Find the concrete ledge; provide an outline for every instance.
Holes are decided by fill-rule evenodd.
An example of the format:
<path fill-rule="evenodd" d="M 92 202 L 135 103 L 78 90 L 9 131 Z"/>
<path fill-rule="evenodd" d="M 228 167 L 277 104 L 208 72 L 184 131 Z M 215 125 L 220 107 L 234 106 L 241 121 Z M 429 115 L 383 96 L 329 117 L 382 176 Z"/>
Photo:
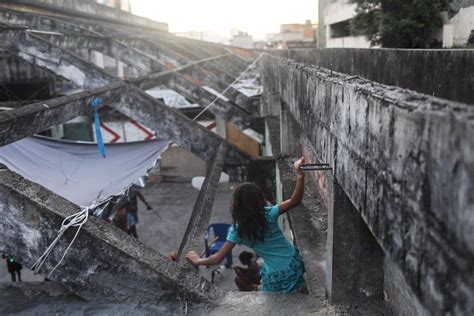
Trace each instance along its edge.
<path fill-rule="evenodd" d="M 117 8 L 110 7 L 99 4 L 93 1 L 56 0 L 37 0 L 33 1 L 29 0 L 18 0 L 12 1 L 4 0 L 0 2 L 12 8 L 12 3 L 16 5 L 30 6 L 30 7 L 48 10 L 52 12 L 62 13 L 67 15 L 78 16 L 95 19 L 99 18 L 102 20 L 123 24 L 127 24 L 156 31 L 168 32 L 168 24 L 137 16 Z"/>
<path fill-rule="evenodd" d="M 298 49 L 274 52 L 274 54 L 286 57 L 301 63 L 323 67 L 335 71 L 352 75 L 357 75 L 379 83 L 405 88 L 446 99 L 470 104 L 474 104 L 474 93 L 472 88 L 474 84 L 474 50 L 435 50 L 383 49 L 357 49 L 329 48 L 327 49 Z"/>
<path fill-rule="evenodd" d="M 267 55 L 262 61 L 265 89 L 279 92 L 311 144 L 319 161 L 329 162 L 338 181 L 386 253 L 401 270 L 413 293 L 430 312 L 474 313 L 474 277 L 470 268 L 474 262 L 473 207 L 474 203 L 471 192 L 474 181 L 474 138 L 464 136 L 474 134 L 474 109 L 468 106 L 394 87 L 390 87 L 365 80 Z"/>

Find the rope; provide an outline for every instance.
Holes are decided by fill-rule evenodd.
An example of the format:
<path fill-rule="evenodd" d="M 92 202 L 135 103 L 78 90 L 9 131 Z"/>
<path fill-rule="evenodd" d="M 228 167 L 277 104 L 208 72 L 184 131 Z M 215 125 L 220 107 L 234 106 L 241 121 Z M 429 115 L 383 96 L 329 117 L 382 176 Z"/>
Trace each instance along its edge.
<path fill-rule="evenodd" d="M 240 75 L 230 84 L 220 93 L 220 95 L 224 95 L 232 86 L 234 84 L 246 73 L 250 70 L 263 55 L 264 54 L 263 52 L 259 54 L 259 55 Z M 193 122 L 194 121 L 198 118 L 204 113 L 213 105 L 214 105 L 217 100 L 220 99 L 220 96 L 216 96 L 211 103 L 206 106 L 202 111 L 193 118 Z"/>
<path fill-rule="evenodd" d="M 77 231 L 72 240 L 69 244 L 60 260 L 48 275 L 48 279 L 55 270 L 61 263 L 65 257 L 68 251 L 74 242 L 77 236 L 83 225 L 87 222 L 89 214 L 89 210 L 93 207 L 87 207 L 76 213 L 69 216 L 63 220 L 60 230 L 58 231 L 58 235 L 49 246 L 46 250 L 30 268 L 37 274 L 52 251 L 64 233 L 71 227 L 78 227 Z"/>

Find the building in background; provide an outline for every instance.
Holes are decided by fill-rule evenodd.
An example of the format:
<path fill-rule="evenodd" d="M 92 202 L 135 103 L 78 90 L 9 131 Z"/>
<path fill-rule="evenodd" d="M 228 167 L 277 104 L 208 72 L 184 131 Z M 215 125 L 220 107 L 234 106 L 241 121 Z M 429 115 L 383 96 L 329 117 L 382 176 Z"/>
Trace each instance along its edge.
<path fill-rule="evenodd" d="M 352 48 L 366 48 L 371 47 L 370 43 L 365 36 L 351 36 L 349 25 L 351 19 L 356 15 L 355 11 L 356 5 L 347 0 L 319 0 L 319 19 L 318 42 L 318 47 L 323 48 L 341 47 Z M 444 26 L 433 33 L 433 38 L 441 42 L 444 48 L 459 47 L 474 47 L 474 0 L 450 0 L 450 7 L 448 11 L 443 13 Z"/>
<path fill-rule="evenodd" d="M 316 47 L 316 25 L 311 24 L 311 20 L 306 20 L 305 24 L 282 24 L 280 27 L 280 34 L 281 48 L 285 49 L 290 48 L 311 48 Z"/>
<path fill-rule="evenodd" d="M 231 36 L 230 45 L 243 48 L 249 49 L 253 49 L 253 36 L 245 32 L 240 31 L 236 29 L 235 29 L 231 31 Z"/>
<path fill-rule="evenodd" d="M 215 32 L 209 31 L 189 31 L 185 32 L 177 32 L 173 34 L 180 37 L 181 37 L 209 42 L 217 43 L 222 44 L 227 44 L 229 40 L 229 38 L 221 35 Z"/>
<path fill-rule="evenodd" d="M 445 22 L 443 27 L 442 38 L 444 48 L 459 47 L 469 47 L 474 48 L 474 0 L 452 0 L 450 4 L 450 9 L 445 16 Z"/>
<path fill-rule="evenodd" d="M 350 32 L 350 21 L 356 14 L 356 4 L 350 3 L 350 0 L 319 0 L 319 30 L 318 47 L 323 48 L 343 47 L 350 48 L 368 48 L 372 46 L 365 36 L 353 36 Z"/>
<path fill-rule="evenodd" d="M 311 23 L 311 20 L 307 20 L 304 24 L 295 23 L 289 24 L 282 24 L 280 27 L 280 33 L 270 33 L 266 35 L 264 40 L 266 44 L 265 48 L 270 49 L 277 49 L 300 48 L 315 48 L 317 41 L 317 25 Z"/>

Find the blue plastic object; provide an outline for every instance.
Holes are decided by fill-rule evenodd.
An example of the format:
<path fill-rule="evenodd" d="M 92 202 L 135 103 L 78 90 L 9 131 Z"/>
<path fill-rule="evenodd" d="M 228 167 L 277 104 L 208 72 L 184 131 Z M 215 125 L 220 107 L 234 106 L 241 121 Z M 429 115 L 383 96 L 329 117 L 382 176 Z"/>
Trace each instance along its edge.
<path fill-rule="evenodd" d="M 206 257 L 208 257 L 215 253 L 217 253 L 226 241 L 228 231 L 231 226 L 231 224 L 221 223 L 210 224 L 207 230 L 205 237 L 205 251 Z M 226 262 L 225 266 L 228 268 L 232 267 L 232 251 L 229 251 L 226 256 Z M 211 230 L 213 231 L 214 235 L 218 239 L 215 241 L 209 239 L 209 238 Z M 210 242 L 214 243 L 209 244 Z"/>
<path fill-rule="evenodd" d="M 106 158 L 106 151 L 101 131 L 100 123 L 100 119 L 98 114 L 97 107 L 103 103 L 102 99 L 98 97 L 94 98 L 91 104 L 94 110 L 95 123 L 96 137 L 99 150 L 99 151 L 102 156 L 102 157 Z"/>

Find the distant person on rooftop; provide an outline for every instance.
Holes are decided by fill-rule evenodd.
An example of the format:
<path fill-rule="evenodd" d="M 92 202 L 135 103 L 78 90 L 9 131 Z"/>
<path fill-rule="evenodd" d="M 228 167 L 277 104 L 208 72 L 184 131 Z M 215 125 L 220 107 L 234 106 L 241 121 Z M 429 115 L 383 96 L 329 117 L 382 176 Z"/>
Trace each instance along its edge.
<path fill-rule="evenodd" d="M 2 259 L 6 259 L 7 269 L 8 271 L 11 275 L 12 282 L 16 282 L 16 277 L 18 277 L 18 281 L 21 282 L 21 273 L 22 267 L 21 263 L 16 260 L 13 256 L 9 255 L 2 254 Z"/>
<path fill-rule="evenodd" d="M 239 258 L 240 262 L 248 268 L 237 267 L 233 267 L 236 274 L 235 282 L 240 291 L 253 291 L 258 290 L 258 286 L 260 283 L 260 268 L 257 262 L 256 258 L 253 253 L 246 251 L 240 252 Z"/>
<path fill-rule="evenodd" d="M 147 210 L 152 210 L 152 208 L 148 202 L 145 199 L 137 187 L 132 186 L 129 190 L 126 200 L 125 204 L 123 206 L 126 212 L 127 216 L 127 220 L 128 228 L 127 233 L 132 236 L 138 239 L 136 228 L 136 224 L 138 223 L 138 208 L 137 197 L 147 206 Z"/>
<path fill-rule="evenodd" d="M 226 242 L 217 253 L 207 258 L 202 258 L 194 251 L 188 252 L 186 258 L 196 265 L 214 265 L 220 263 L 229 251 L 237 244 L 243 244 L 253 249 L 257 255 L 263 259 L 264 263 L 260 271 L 261 281 L 260 290 L 270 292 L 293 292 L 299 290 L 303 287 L 305 267 L 298 250 L 284 236 L 277 223 L 278 216 L 287 212 L 301 203 L 304 191 L 304 172 L 299 168 L 305 162 L 302 158 L 294 163 L 294 168 L 298 175 L 295 189 L 290 199 L 274 206 L 267 206 L 263 193 L 259 187 L 252 183 L 244 183 L 237 187 L 233 195 L 231 206 L 231 215 L 234 223 L 229 230 Z"/>

